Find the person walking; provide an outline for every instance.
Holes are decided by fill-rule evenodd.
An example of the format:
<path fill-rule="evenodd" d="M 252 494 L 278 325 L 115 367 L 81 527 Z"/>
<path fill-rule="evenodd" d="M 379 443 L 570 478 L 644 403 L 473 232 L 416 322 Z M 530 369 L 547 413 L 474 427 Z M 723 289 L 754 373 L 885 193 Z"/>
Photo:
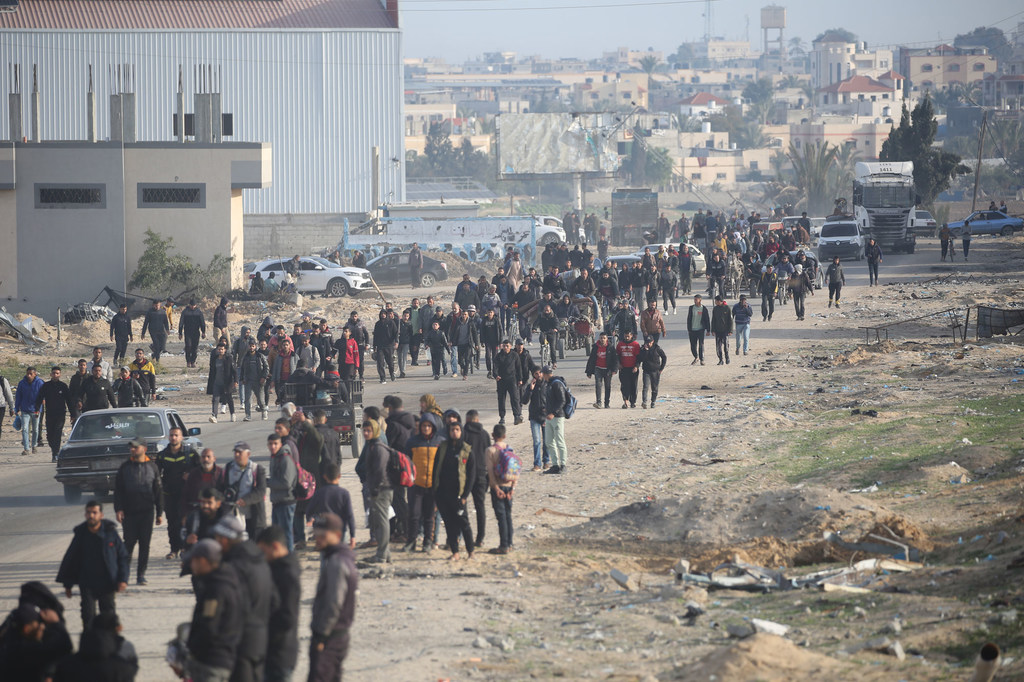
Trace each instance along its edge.
<path fill-rule="evenodd" d="M 297 558 L 288 548 L 284 529 L 275 524 L 264 529 L 257 538 L 257 544 L 264 554 L 271 573 L 271 578 L 278 598 L 272 606 L 268 627 L 267 650 L 264 671 L 264 682 L 288 682 L 296 665 L 298 656 L 298 635 L 299 603 L 301 595 L 301 569 Z"/>
<path fill-rule="evenodd" d="M 359 317 L 358 311 L 351 311 L 350 316 L 343 329 L 349 329 L 351 338 L 356 341 L 358 352 L 358 361 L 354 363 L 355 368 L 358 372 L 358 377 L 361 382 L 364 378 L 365 364 L 365 352 L 370 340 L 369 332 Z M 350 379 L 356 379 L 353 375 Z M 356 252 L 359 255 L 363 252 Z"/>
<path fill-rule="evenodd" d="M 471 409 L 466 412 L 463 434 L 464 440 L 470 445 L 472 454 L 476 462 L 477 480 L 472 484 L 471 491 L 476 516 L 477 528 L 474 543 L 474 548 L 479 549 L 483 544 L 486 532 L 486 501 L 488 489 L 487 466 L 487 449 L 492 445 L 490 436 L 483 428 L 480 422 L 478 410 Z"/>
<path fill-rule="evenodd" d="M 24 377 L 18 383 L 15 395 L 15 416 L 21 418 L 21 427 L 23 450 L 21 454 L 25 456 L 35 453 L 40 434 L 39 430 L 40 412 L 37 404 L 41 405 L 40 395 L 44 386 L 44 381 L 37 374 L 36 368 L 29 365 L 26 369 Z"/>
<path fill-rule="evenodd" d="M 168 445 L 157 454 L 155 461 L 160 474 L 163 497 L 163 506 L 167 514 L 167 526 L 170 550 L 165 558 L 171 560 L 179 558 L 184 547 L 182 533 L 184 518 L 187 514 L 183 508 L 182 497 L 190 474 L 193 470 L 202 468 L 200 456 L 192 446 L 185 444 L 183 430 L 179 427 L 172 427 L 168 434 Z"/>
<path fill-rule="evenodd" d="M 699 359 L 700 364 L 704 366 L 704 337 L 710 335 L 710 316 L 707 309 L 702 303 L 702 298 L 699 294 L 694 296 L 694 303 L 688 308 L 687 317 L 687 327 L 693 360 L 690 365 L 696 365 Z"/>
<path fill-rule="evenodd" d="M 114 506 L 118 522 L 122 525 L 127 553 L 130 559 L 137 543 L 139 547 L 137 567 L 137 584 L 147 585 L 146 573 L 148 566 L 151 539 L 154 525 L 162 525 L 163 505 L 163 494 L 160 473 L 156 464 L 147 455 L 147 443 L 137 438 L 130 442 L 131 457 L 120 466 L 115 477 L 114 492 Z"/>
<path fill-rule="evenodd" d="M 718 360 L 718 365 L 723 365 L 723 358 L 725 364 L 729 364 L 729 337 L 733 331 L 733 321 L 731 312 L 724 298 L 720 295 L 716 297 L 711 319 L 711 330 L 715 337 Z"/>
<path fill-rule="evenodd" d="M 493 445 L 486 450 L 487 472 L 487 480 L 491 495 L 491 501 L 498 527 L 499 545 L 493 552 L 500 555 L 508 554 L 513 548 L 512 502 L 519 476 L 520 462 L 506 442 L 506 429 L 504 425 L 499 424 L 494 426 L 492 431 Z"/>
<path fill-rule="evenodd" d="M 409 253 L 409 272 L 411 288 L 419 288 L 421 285 L 421 273 L 423 265 L 423 255 L 418 243 L 414 243 Z"/>
<path fill-rule="evenodd" d="M 7 412 L 14 413 L 16 403 L 12 391 L 10 383 L 3 375 L 0 375 L 0 433 L 2 433 L 3 420 Z M 80 360 L 79 371 L 80 373 L 84 372 L 85 364 L 85 360 Z M 73 416 L 77 411 L 76 406 L 77 398 L 75 398 L 71 408 Z"/>
<path fill-rule="evenodd" d="M 351 627 L 354 620 L 359 579 L 352 550 L 342 542 L 343 528 L 341 519 L 336 514 L 326 513 L 317 517 L 313 522 L 315 546 L 321 552 L 320 571 L 312 611 L 308 682 L 336 682 L 342 679 L 344 661 L 348 653 Z"/>
<path fill-rule="evenodd" d="M 522 367 L 519 356 L 513 352 L 511 341 L 506 338 L 501 341 L 499 351 L 495 354 L 489 369 L 496 383 L 498 399 L 499 424 L 504 424 L 506 412 L 506 397 L 508 398 L 514 418 L 514 426 L 523 423 L 522 412 L 522 404 L 520 398 L 520 388 L 523 382 Z"/>
<path fill-rule="evenodd" d="M 234 668 L 246 620 L 247 607 L 237 571 L 223 561 L 223 552 L 217 541 L 211 538 L 200 539 L 186 556 L 190 570 L 197 583 L 196 600 L 187 641 L 188 659 L 185 672 L 193 682 L 228 682 Z"/>
<path fill-rule="evenodd" d="M 616 346 L 617 363 L 619 367 L 619 374 L 620 390 L 623 401 L 622 409 L 627 409 L 627 406 L 635 408 L 637 393 L 637 386 L 639 375 L 639 368 L 638 361 L 640 345 L 635 339 L 632 331 L 626 331 L 622 339 Z"/>
<path fill-rule="evenodd" d="M 872 237 L 865 248 L 865 254 L 867 261 L 869 273 L 869 286 L 878 286 L 878 273 L 879 265 L 882 261 L 882 251 L 880 247 Z"/>
<path fill-rule="evenodd" d="M 246 351 L 241 357 L 238 367 L 238 381 L 242 386 L 242 398 L 245 414 L 243 421 L 250 421 L 252 414 L 252 401 L 255 394 L 257 411 L 261 414 L 263 421 L 268 420 L 268 409 L 263 399 L 264 387 L 269 378 L 270 370 L 266 357 L 258 351 L 256 339 L 251 337 L 247 341 Z"/>
<path fill-rule="evenodd" d="M 186 366 L 193 369 L 196 365 L 200 338 L 206 339 L 206 323 L 202 311 L 197 308 L 195 299 L 191 298 L 179 317 L 178 330 L 178 340 L 184 339 Z"/>
<path fill-rule="evenodd" d="M 82 412 L 118 407 L 117 398 L 109 381 L 103 377 L 103 369 L 101 365 L 97 364 L 92 367 L 91 375 L 81 382 L 81 392 Z"/>
<path fill-rule="evenodd" d="M 118 307 L 118 312 L 111 319 L 109 326 L 109 331 L 110 341 L 116 343 L 113 359 L 115 365 L 124 362 L 129 341 L 133 341 L 133 335 L 131 319 L 128 313 L 128 308 L 127 303 L 121 302 Z"/>
<path fill-rule="evenodd" d="M 61 381 L 61 369 L 58 365 L 51 368 L 51 377 L 49 381 L 45 382 L 37 395 L 35 409 L 36 414 L 45 405 L 45 418 L 47 442 L 51 450 L 51 461 L 56 463 L 62 442 L 63 433 L 68 411 L 74 411 L 74 404 L 69 387 Z M 0 420 L 2 420 L 2 413 L 0 413 Z"/>
<path fill-rule="evenodd" d="M 810 277 L 801 264 L 796 264 L 794 275 L 790 278 L 787 285 L 791 291 L 795 309 L 796 319 L 800 321 L 804 320 L 805 314 L 805 301 L 807 294 L 814 295 L 813 285 Z"/>
<path fill-rule="evenodd" d="M 828 284 L 829 290 L 829 302 L 828 307 L 831 308 L 834 302 L 836 308 L 840 308 L 840 300 L 842 287 L 845 283 L 845 276 L 841 265 L 839 256 L 835 256 L 825 273 L 825 278 Z"/>
<path fill-rule="evenodd" d="M 948 253 L 951 257 L 951 262 L 953 254 L 950 253 L 950 247 L 952 243 L 952 233 L 948 226 L 948 223 L 943 223 L 942 227 L 939 232 L 939 236 L 941 248 L 941 256 L 940 261 L 944 262 Z"/>
<path fill-rule="evenodd" d="M 647 398 L 649 388 L 650 390 L 650 407 L 653 409 L 657 400 L 661 374 L 667 363 L 667 357 L 664 351 L 653 337 L 648 337 L 638 353 L 637 361 L 643 373 L 641 403 L 643 410 L 648 407 Z"/>
<path fill-rule="evenodd" d="M 228 329 L 228 318 L 227 309 L 228 299 L 225 297 L 221 297 L 218 306 L 215 308 L 213 316 L 213 323 L 216 339 L 219 343 L 223 338 L 230 343 L 230 339 Z"/>
<path fill-rule="evenodd" d="M 387 446 L 381 439 L 382 435 L 380 422 L 375 419 L 366 419 L 361 426 L 365 445 L 359 459 L 365 466 L 366 475 L 365 488 L 370 498 L 370 525 L 373 539 L 378 543 L 375 556 L 368 560 L 372 563 L 390 563 L 390 535 L 389 512 L 393 496 L 393 492 L 387 469 L 390 453 Z"/>
<path fill-rule="evenodd" d="M 396 322 L 390 319 L 386 310 L 381 310 L 373 331 L 373 350 L 378 372 L 379 379 L 381 384 L 386 384 L 386 377 L 385 368 L 389 372 L 391 381 L 395 382 L 395 352 L 398 346 L 398 328 Z"/>
<path fill-rule="evenodd" d="M 640 329 L 644 339 L 652 338 L 656 344 L 667 332 L 665 323 L 661 313 L 658 309 L 656 300 L 649 300 L 647 309 L 642 312 L 640 316 Z"/>
<path fill-rule="evenodd" d="M 775 298 L 777 294 L 779 282 L 778 275 L 774 270 L 773 265 L 767 265 L 759 283 L 758 290 L 761 297 L 761 302 L 762 322 L 771 321 L 774 312 Z"/>
<path fill-rule="evenodd" d="M 593 378 L 595 382 L 595 408 L 602 408 L 602 386 L 603 388 L 603 408 L 610 408 L 611 379 L 618 369 L 618 357 L 615 349 L 611 348 L 607 332 L 602 332 L 597 342 L 593 347 L 589 356 L 585 372 L 588 378 Z"/>
<path fill-rule="evenodd" d="M 77 585 L 80 593 L 83 630 L 89 630 L 97 613 L 116 613 L 115 595 L 126 590 L 130 569 L 130 557 L 112 521 L 104 519 L 102 504 L 96 500 L 89 500 L 85 506 L 85 521 L 74 528 L 72 540 L 62 559 L 56 579 L 64 587 L 65 595 L 72 598 L 72 588 Z"/>
<path fill-rule="evenodd" d="M 528 416 L 530 424 L 534 458 L 533 471 L 547 470 L 550 460 L 550 455 L 544 439 L 544 426 L 546 419 L 544 400 L 544 388 L 545 384 L 541 368 L 533 367 L 531 380 L 523 386 L 521 401 L 528 406 Z"/>
<path fill-rule="evenodd" d="M 221 490 L 227 501 L 235 507 L 249 537 L 256 537 L 259 531 L 266 526 L 265 504 L 267 487 L 267 474 L 265 468 L 251 459 L 251 450 L 247 442 L 241 441 L 234 444 L 233 451 L 233 460 L 225 465 L 221 483 Z"/>
<path fill-rule="evenodd" d="M 567 471 L 567 447 L 564 434 L 565 408 L 568 396 L 567 386 L 561 377 L 553 377 L 553 370 L 552 366 L 546 366 L 542 371 L 544 382 L 542 395 L 543 399 L 543 409 L 545 414 L 544 431 L 544 444 L 550 455 L 553 465 L 545 472 L 551 474 L 561 474 Z"/>
<path fill-rule="evenodd" d="M 140 333 L 140 340 L 145 338 L 147 330 L 149 331 L 151 339 L 150 347 L 153 353 L 153 362 L 159 362 L 160 355 L 165 352 L 167 338 L 170 327 L 167 315 L 163 309 L 161 301 L 154 300 L 151 308 L 145 315 L 142 329 Z"/>
<path fill-rule="evenodd" d="M 267 445 L 270 456 L 268 486 L 270 494 L 272 524 L 284 530 L 284 539 L 288 552 L 293 551 L 295 546 L 293 528 L 295 518 L 296 502 L 294 491 L 298 478 L 296 463 L 297 455 L 291 452 L 287 446 L 283 446 L 281 436 L 273 432 L 267 438 Z"/>
<path fill-rule="evenodd" d="M 114 381 L 111 387 L 117 398 L 117 403 L 119 407 L 147 407 L 147 391 L 145 391 L 139 381 L 132 376 L 128 366 L 123 366 L 120 370 L 118 379 Z"/>
<path fill-rule="evenodd" d="M 436 460 L 438 449 L 445 438 L 440 433 L 440 421 L 434 413 L 424 413 L 419 422 L 417 432 L 409 437 L 404 451 L 408 453 L 416 472 L 415 480 L 408 492 L 408 505 L 407 542 L 401 551 L 415 551 L 416 540 L 421 530 L 423 534 L 422 551 L 427 552 L 435 545 L 435 529 L 434 525 L 435 507 L 433 492 L 433 478 L 436 473 Z"/>
<path fill-rule="evenodd" d="M 747 300 L 746 294 L 741 294 L 739 298 L 739 302 L 733 306 L 732 313 L 735 325 L 736 337 L 736 345 L 735 354 L 738 356 L 741 350 L 741 339 L 743 355 L 747 355 L 749 348 L 750 326 L 753 315 L 753 311 Z"/>
<path fill-rule="evenodd" d="M 473 457 L 470 444 L 464 441 L 462 427 L 456 420 L 447 425 L 448 438 L 438 447 L 432 484 L 435 502 L 444 522 L 447 535 L 447 544 L 451 554 L 449 560 L 459 560 L 459 536 L 464 539 L 468 559 L 472 559 L 474 550 L 473 537 L 468 517 L 467 502 L 477 478 L 476 461 Z"/>
<path fill-rule="evenodd" d="M 237 376 L 234 362 L 228 353 L 226 344 L 219 344 L 211 355 L 206 392 L 211 398 L 212 411 L 209 419 L 210 423 L 217 423 L 218 402 L 225 401 L 230 411 L 230 421 L 235 422 L 235 413 L 233 396 L 237 386 Z"/>
<path fill-rule="evenodd" d="M 967 262 L 972 238 L 972 229 L 973 229 L 969 220 L 964 220 L 960 233 L 963 251 L 964 261 Z"/>

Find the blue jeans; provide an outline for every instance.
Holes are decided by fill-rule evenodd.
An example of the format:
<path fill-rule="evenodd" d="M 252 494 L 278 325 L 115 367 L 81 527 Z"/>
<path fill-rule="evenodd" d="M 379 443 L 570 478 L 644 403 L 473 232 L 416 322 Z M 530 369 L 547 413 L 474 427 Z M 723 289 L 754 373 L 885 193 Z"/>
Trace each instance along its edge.
<path fill-rule="evenodd" d="M 749 324 L 736 324 L 736 353 L 738 354 L 741 349 L 741 338 L 742 340 L 742 349 L 745 354 L 749 349 L 750 325 Z"/>
<path fill-rule="evenodd" d="M 512 505 L 512 500 L 506 499 L 498 499 L 492 492 L 491 497 L 492 505 L 497 523 L 499 535 L 499 547 L 511 547 L 513 543 L 513 527 L 511 515 Z M 501 486 L 501 490 L 507 494 L 511 489 L 511 486 Z"/>
<path fill-rule="evenodd" d="M 275 504 L 272 505 L 272 524 L 281 527 L 285 534 L 288 551 L 291 552 L 294 550 L 294 539 L 293 526 L 296 507 L 296 502 L 291 503 Z"/>
<path fill-rule="evenodd" d="M 534 466 L 538 467 L 542 466 L 542 454 L 543 456 L 543 463 L 547 463 L 549 459 L 548 451 L 544 443 L 543 424 L 530 419 L 529 422 L 531 430 L 534 456 Z"/>
<path fill-rule="evenodd" d="M 30 452 L 39 440 L 39 414 L 35 413 L 21 412 L 22 424 L 22 433 L 23 449 Z"/>

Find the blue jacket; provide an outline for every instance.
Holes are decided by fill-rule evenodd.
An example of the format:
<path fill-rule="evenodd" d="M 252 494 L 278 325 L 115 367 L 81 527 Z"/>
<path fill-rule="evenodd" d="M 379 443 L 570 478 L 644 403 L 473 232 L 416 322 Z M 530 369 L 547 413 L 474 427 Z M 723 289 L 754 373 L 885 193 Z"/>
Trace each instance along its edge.
<path fill-rule="evenodd" d="M 749 303 L 738 303 L 733 306 L 733 315 L 736 325 L 749 325 L 752 317 L 753 312 Z"/>
<path fill-rule="evenodd" d="M 36 411 L 35 407 L 39 393 L 44 385 L 44 381 L 38 376 L 30 383 L 26 378 L 22 378 L 19 382 L 17 386 L 15 398 L 15 412 L 32 413 Z"/>

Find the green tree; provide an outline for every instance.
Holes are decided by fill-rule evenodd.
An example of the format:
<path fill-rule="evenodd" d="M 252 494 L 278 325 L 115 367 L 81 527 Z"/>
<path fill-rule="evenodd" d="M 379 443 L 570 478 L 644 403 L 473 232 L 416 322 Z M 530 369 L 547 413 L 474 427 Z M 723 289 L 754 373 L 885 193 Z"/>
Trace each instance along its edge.
<path fill-rule="evenodd" d="M 832 187 L 829 179 L 839 151 L 837 147 L 824 142 L 805 146 L 801 153 L 791 141 L 787 155 L 792 167 L 792 184 L 799 189 L 806 202 L 806 210 L 812 215 L 823 215 L 826 210 L 831 207 L 835 197 L 831 196 Z"/>
<path fill-rule="evenodd" d="M 163 237 L 151 229 L 147 229 L 144 241 L 145 249 L 128 283 L 129 289 L 163 297 L 172 295 L 176 298 L 190 292 L 198 298 L 214 295 L 227 289 L 231 258 L 218 254 L 213 256 L 205 269 L 181 254 L 173 253 L 173 237 Z"/>
<path fill-rule="evenodd" d="M 788 40 L 788 51 L 791 56 L 803 57 L 806 53 L 806 45 L 801 37 L 793 37 Z"/>
<path fill-rule="evenodd" d="M 639 60 L 641 70 L 650 77 L 658 68 L 662 61 L 656 55 L 646 55 Z"/>
<path fill-rule="evenodd" d="M 647 149 L 645 165 L 645 174 L 647 182 L 657 185 L 666 185 L 671 181 L 674 167 L 674 163 L 666 148 L 651 146 Z"/>
<path fill-rule="evenodd" d="M 429 166 L 435 171 L 446 173 L 454 158 L 454 150 L 451 142 L 447 123 L 441 122 L 435 122 L 430 125 L 425 144 L 424 155 Z"/>
<path fill-rule="evenodd" d="M 982 26 L 976 28 L 971 32 L 957 35 L 954 40 L 953 45 L 958 48 L 977 47 L 985 47 L 991 55 L 995 56 L 997 60 L 1004 61 L 1012 56 L 1013 49 L 1002 30 L 998 28 Z"/>
<path fill-rule="evenodd" d="M 961 163 L 961 157 L 950 152 L 934 148 L 933 144 L 937 129 L 931 98 L 927 94 L 910 113 L 904 104 L 899 127 L 894 127 L 883 145 L 879 158 L 883 161 L 913 161 L 915 188 L 922 204 L 930 206 L 938 195 L 949 187 L 954 177 L 971 171 Z"/>
<path fill-rule="evenodd" d="M 830 169 L 828 178 L 829 196 L 833 198 L 845 197 L 849 199 L 852 191 L 852 186 L 855 175 L 855 167 L 860 155 L 858 151 L 851 145 L 844 145 L 837 148 L 833 165 Z"/>
<path fill-rule="evenodd" d="M 857 39 L 855 34 L 848 30 L 840 27 L 829 29 L 823 32 L 816 37 L 813 42 L 844 42 L 849 43 L 856 42 Z"/>
<path fill-rule="evenodd" d="M 791 89 L 797 89 L 802 87 L 805 81 L 799 76 L 795 74 L 790 74 L 779 80 L 777 87 L 780 90 Z"/>
<path fill-rule="evenodd" d="M 745 86 L 742 92 L 742 97 L 749 105 L 751 118 L 758 121 L 762 124 L 766 123 L 767 116 L 772 104 L 774 96 L 774 91 L 770 79 L 762 78 Z"/>
<path fill-rule="evenodd" d="M 688 67 L 693 62 L 694 58 L 693 46 L 689 43 L 682 43 L 678 48 L 675 54 L 670 59 L 679 67 Z"/>

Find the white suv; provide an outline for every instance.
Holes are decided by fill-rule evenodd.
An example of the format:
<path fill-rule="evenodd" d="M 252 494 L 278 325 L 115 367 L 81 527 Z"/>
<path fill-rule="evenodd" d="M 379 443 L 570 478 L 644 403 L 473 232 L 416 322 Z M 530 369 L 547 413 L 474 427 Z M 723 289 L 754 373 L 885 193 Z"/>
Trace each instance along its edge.
<path fill-rule="evenodd" d="M 853 258 L 858 261 L 863 259 L 865 252 L 866 241 L 856 221 L 852 219 L 844 219 L 835 221 L 827 220 L 822 226 L 818 243 L 818 257 L 820 262 L 829 261 L 836 256 L 843 258 Z"/>
<path fill-rule="evenodd" d="M 300 257 L 299 266 L 299 274 L 296 284 L 297 291 L 301 293 L 324 293 L 329 296 L 341 297 L 347 295 L 355 296 L 362 291 L 373 288 L 369 270 L 339 265 L 318 256 Z M 243 267 L 251 281 L 256 271 L 260 272 L 265 281 L 272 272 L 279 283 L 284 281 L 284 264 L 291 259 L 279 258 L 247 264 Z"/>

